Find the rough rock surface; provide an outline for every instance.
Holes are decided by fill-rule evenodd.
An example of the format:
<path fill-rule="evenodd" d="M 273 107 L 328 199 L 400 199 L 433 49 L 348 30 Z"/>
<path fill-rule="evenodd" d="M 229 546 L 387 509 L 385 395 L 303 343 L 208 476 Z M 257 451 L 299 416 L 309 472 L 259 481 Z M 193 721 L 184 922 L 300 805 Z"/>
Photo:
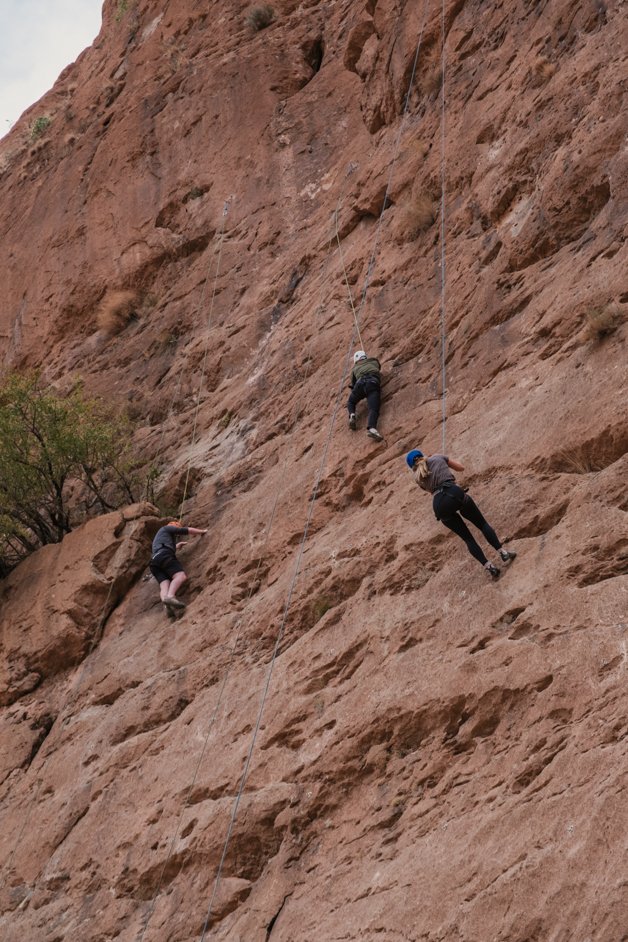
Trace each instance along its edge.
<path fill-rule="evenodd" d="M 181 552 L 190 574 L 187 611 L 174 625 L 163 618 L 154 583 L 141 578 L 158 512 L 146 505 L 98 519 L 21 564 L 1 586 L 0 936 L 8 942 L 186 942 L 203 937 L 242 942 L 402 942 L 617 942 L 628 939 L 628 885 L 626 880 L 627 428 L 625 419 L 627 166 L 625 144 L 626 21 L 620 2 L 447 1 L 445 19 L 446 451 L 467 465 L 462 480 L 518 558 L 494 585 L 455 537 L 437 523 L 402 461 L 408 447 L 441 450 L 441 4 L 387 0 L 274 0 L 275 22 L 255 33 L 237 0 L 105 0 L 100 37 L 0 143 L 0 241 L 8 255 L 0 288 L 2 368 L 37 366 L 63 388 L 81 375 L 88 389 L 128 405 L 138 422 L 137 453 L 162 463 L 158 499 L 163 510 L 184 499 L 188 522 L 211 527 L 210 536 Z M 356 299 L 370 280 L 359 323 L 364 346 L 381 358 L 386 379 L 381 446 L 345 427 L 343 375 L 355 339 L 342 262 Z M 121 292 L 136 299 L 132 318 L 110 330 L 98 315 Z M 610 311 L 616 329 L 598 337 L 594 312 Z M 405 120 L 401 119 L 419 34 L 423 38 Z M 45 114 L 52 122 L 38 135 L 33 122 Z"/>

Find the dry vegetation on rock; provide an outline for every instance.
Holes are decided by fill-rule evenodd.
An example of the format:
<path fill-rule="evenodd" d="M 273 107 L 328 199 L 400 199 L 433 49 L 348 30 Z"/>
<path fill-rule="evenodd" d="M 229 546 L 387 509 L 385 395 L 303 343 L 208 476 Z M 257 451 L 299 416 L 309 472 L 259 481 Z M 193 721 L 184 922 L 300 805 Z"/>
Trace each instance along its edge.
<path fill-rule="evenodd" d="M 96 319 L 98 328 L 108 335 L 113 336 L 119 334 L 137 314 L 139 297 L 135 291 L 121 289 L 108 291 L 100 303 L 97 312 Z"/>
<path fill-rule="evenodd" d="M 427 193 L 419 189 L 415 189 L 407 200 L 400 205 L 397 214 L 397 233 L 402 240 L 412 241 L 433 224 L 436 218 L 436 204 L 432 197 Z"/>
<path fill-rule="evenodd" d="M 275 18 L 275 13 L 273 7 L 267 4 L 251 7 L 247 13 L 246 20 L 249 26 L 256 32 L 263 30 L 272 24 Z"/>
<path fill-rule="evenodd" d="M 619 326 L 621 322 L 621 313 L 618 307 L 614 305 L 604 305 L 591 308 L 585 313 L 585 324 L 586 334 L 589 339 L 600 341 L 614 332 Z"/>

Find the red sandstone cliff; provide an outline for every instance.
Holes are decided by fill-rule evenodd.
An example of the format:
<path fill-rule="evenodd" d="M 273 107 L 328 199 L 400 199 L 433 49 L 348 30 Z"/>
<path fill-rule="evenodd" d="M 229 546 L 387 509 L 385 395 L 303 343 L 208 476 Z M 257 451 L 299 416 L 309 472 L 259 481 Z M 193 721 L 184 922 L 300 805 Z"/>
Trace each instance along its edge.
<path fill-rule="evenodd" d="M 435 518 L 402 461 L 407 447 L 441 447 L 440 3 L 275 1 L 275 23 L 255 34 L 235 0 L 106 0 L 101 35 L 0 143 L 0 239 L 6 259 L 0 298 L 3 368 L 37 366 L 63 388 L 80 375 L 89 389 L 127 405 L 138 422 L 137 452 L 161 463 L 160 498 L 174 507 L 189 480 L 186 519 L 211 528 L 211 537 L 183 551 L 191 577 L 187 612 L 174 626 L 163 618 L 154 584 L 142 579 L 156 512 L 147 504 L 95 520 L 27 560 L 1 584 L 0 936 L 11 942 L 187 942 L 201 937 L 278 633 L 285 626 L 205 937 L 236 942 L 331 942 L 337 940 L 460 942 L 619 942 L 628 938 L 626 866 L 626 424 L 625 420 L 626 288 L 625 18 L 617 1 L 446 3 L 446 212 L 447 450 L 466 464 L 465 483 L 519 558 L 495 585 Z M 364 345 L 382 359 L 386 379 L 382 447 L 332 421 L 353 326 L 332 219 L 337 206 L 344 261 L 357 298 L 377 250 L 361 324 Z M 133 293 L 135 317 L 118 333 L 99 329 L 98 309 L 120 290 Z M 424 18 L 421 48 L 406 122 L 400 115 Z M 613 317 L 613 332 L 597 336 L 594 313 Z M 398 140 L 387 211 L 376 225 Z M 52 123 L 33 139 L 29 126 L 44 114 Z"/>

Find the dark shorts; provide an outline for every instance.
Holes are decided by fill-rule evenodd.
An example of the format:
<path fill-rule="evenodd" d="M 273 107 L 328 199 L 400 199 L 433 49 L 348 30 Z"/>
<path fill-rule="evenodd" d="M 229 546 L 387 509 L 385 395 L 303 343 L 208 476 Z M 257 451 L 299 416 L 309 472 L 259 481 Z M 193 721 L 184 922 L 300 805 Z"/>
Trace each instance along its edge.
<path fill-rule="evenodd" d="M 149 566 L 151 573 L 159 583 L 166 581 L 170 581 L 176 573 L 184 572 L 183 567 L 177 559 L 175 555 L 169 552 L 161 552 L 152 557 Z"/>

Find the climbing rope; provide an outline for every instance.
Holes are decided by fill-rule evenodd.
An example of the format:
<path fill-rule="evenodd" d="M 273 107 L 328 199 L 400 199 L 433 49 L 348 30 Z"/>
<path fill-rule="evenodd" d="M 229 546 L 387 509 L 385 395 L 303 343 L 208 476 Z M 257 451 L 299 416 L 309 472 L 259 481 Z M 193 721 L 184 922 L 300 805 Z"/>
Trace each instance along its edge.
<path fill-rule="evenodd" d="M 440 356 L 441 378 L 441 414 L 442 454 L 446 452 L 446 422 L 447 406 L 446 401 L 447 389 L 446 369 L 447 347 L 446 312 L 446 43 L 445 0 L 441 0 L 441 110 L 440 159 L 441 181 L 440 218 Z M 394 167 L 398 156 L 403 128 L 409 109 L 410 98 L 414 83 L 427 14 L 427 0 L 425 0 L 418 43 L 416 49 L 401 121 L 396 138 L 385 192 L 373 246 L 357 312 L 349 283 L 338 231 L 338 206 L 335 213 L 336 238 L 340 251 L 345 282 L 360 346 L 364 349 L 359 327 L 359 319 L 364 307 L 378 251 L 384 212 L 388 207 L 388 200 L 393 178 Z"/>
<path fill-rule="evenodd" d="M 270 686 L 275 663 L 283 636 L 301 563 L 305 545 L 328 452 L 346 375 L 351 351 L 357 331 L 354 330 L 344 363 L 341 381 L 322 457 L 311 496 L 305 525 L 290 586 L 284 607 L 280 624 L 270 661 L 259 707 L 257 718 L 239 785 L 233 805 L 227 832 L 210 899 L 200 941 L 204 942 L 220 881 L 228 848 L 245 785 Z M 322 309 L 322 295 L 323 281 L 321 285 L 321 299 L 316 313 Z M 327 249 L 328 258 L 331 244 L 331 237 Z M 338 203 L 335 216 L 338 210 Z"/>
<path fill-rule="evenodd" d="M 199 757 L 178 818 L 177 825 L 169 846 L 168 852 L 160 873 L 138 942 L 143 942 L 161 887 L 180 832 L 184 814 L 189 804 L 190 797 L 197 779 L 222 702 L 228 679 L 232 670 L 245 616 L 241 615 L 235 627 L 235 637 L 229 653 L 226 669 L 224 673 L 217 700 L 212 713 Z M 253 594 L 276 514 L 282 490 L 277 487 L 273 504 L 265 532 L 264 541 L 253 577 L 243 607 L 244 612 Z M 323 291 L 326 285 L 332 237 L 330 236 L 326 253 L 326 262 L 320 287 L 318 304 L 314 315 L 315 323 L 318 324 L 324 301 Z M 298 418 L 301 402 L 306 396 L 304 385 L 302 385 L 300 395 L 295 403 L 294 414 Z M 279 475 L 283 479 L 287 466 L 287 452 Z M 185 861 L 185 854 L 178 868 L 178 873 L 183 868 Z M 308 360 L 308 367 L 311 367 L 312 359 Z"/>
<path fill-rule="evenodd" d="M 339 235 L 338 224 L 338 220 L 339 202 L 334 213 L 335 236 L 340 256 L 344 279 L 348 292 L 349 302 L 351 308 L 360 348 L 364 349 L 364 345 L 362 339 L 359 327 L 358 317 L 355 306 L 346 268 L 342 246 Z"/>
<path fill-rule="evenodd" d="M 235 660 L 235 654 L 240 640 L 243 617 L 240 617 L 235 627 L 235 637 L 228 656 L 226 669 L 224 673 L 218 696 L 208 726 L 199 757 L 179 815 L 176 828 L 171 840 L 166 858 L 162 867 L 138 942 L 143 942 L 144 937 L 154 910 L 167 868 L 173 853 L 176 842 L 179 836 L 184 815 L 189 805 L 190 800 L 207 748 L 209 741 L 222 701 L 227 682 Z M 250 600 L 257 578 L 274 519 L 281 491 L 277 490 L 274 503 L 267 527 L 264 543 L 245 603 L 244 610 Z M 178 872 L 184 867 L 185 857 L 181 861 Z"/>
<path fill-rule="evenodd" d="M 374 244 L 366 274 L 358 310 L 358 317 L 360 316 L 364 306 L 379 247 L 384 212 L 388 207 L 389 194 L 391 189 L 395 165 L 398 158 L 402 134 L 409 110 L 410 99 L 414 84 L 419 57 L 427 16 L 428 0 L 424 0 L 422 19 L 407 92 L 405 98 L 401 121 L 397 134 L 393 151 L 393 158 L 390 166 L 388 178 L 375 236 Z"/>
<path fill-rule="evenodd" d="M 440 155 L 441 171 L 440 231 L 441 241 L 440 273 L 441 277 L 440 332 L 441 364 L 441 398 L 442 454 L 446 454 L 446 366 L 447 344 L 446 321 L 446 122 L 446 107 L 445 90 L 446 68 L 445 23 L 445 0 L 441 0 L 441 151 Z"/>
<path fill-rule="evenodd" d="M 303 554 L 328 453 L 334 426 L 341 400 L 347 370 L 356 333 L 354 329 L 343 367 L 342 378 L 336 398 L 334 409 L 321 461 L 319 465 L 313 490 L 309 500 L 309 507 L 305 525 L 300 543 L 295 566 L 267 673 L 257 717 L 244 767 L 235 799 L 217 872 L 201 936 L 200 942 L 204 942 L 230 841 L 247 777 L 269 690 L 273 672 L 281 641 L 282 641 L 296 583 L 299 573 Z"/>
<path fill-rule="evenodd" d="M 356 337 L 360 338 L 359 316 L 364 304 L 374 263 L 382 220 L 392 179 L 394 164 L 398 155 L 402 129 L 409 107 L 409 102 L 415 76 L 427 12 L 427 0 L 425 0 L 422 24 L 413 63 L 411 78 L 405 101 L 402 122 L 397 137 L 393 161 L 390 171 L 376 235 L 376 241 L 367 272 L 359 308 L 356 312 L 348 279 L 338 232 L 338 204 L 335 213 L 335 233 L 340 251 L 340 256 L 354 319 L 354 327 L 343 365 L 339 387 L 337 392 L 320 463 L 317 470 L 314 487 L 309 499 L 309 507 L 286 600 L 267 672 L 257 716 L 239 785 L 235 797 L 224 843 L 201 935 L 200 942 L 205 942 L 207 932 L 229 845 L 247 778 L 269 691 L 275 664 L 287 621 L 317 498 L 341 401 L 346 378 L 348 374 L 351 354 Z"/>
<path fill-rule="evenodd" d="M 223 250 L 225 222 L 228 214 L 230 199 L 224 203 L 222 218 L 222 222 L 219 237 L 219 250 L 206 328 L 206 335 L 202 360 L 201 375 L 199 382 L 194 413 L 193 428 L 184 486 L 183 495 L 180 506 L 179 519 L 183 521 L 183 508 L 186 500 L 190 474 L 192 457 L 191 451 L 196 441 L 196 433 L 201 396 L 205 378 L 210 334 L 215 300 Z M 210 269 L 208 265 L 207 275 L 204 282 L 198 309 L 199 314 L 203 304 Z"/>
<path fill-rule="evenodd" d="M 115 578 L 111 578 L 108 591 L 99 616 L 98 622 L 81 665 L 78 675 L 72 682 L 70 693 L 79 688 L 90 665 L 90 658 L 103 633 L 107 616 L 107 611 L 115 582 Z M 216 275 L 214 284 L 208 321 L 208 328 L 210 325 L 216 291 L 216 284 L 219 273 L 222 248 L 224 227 L 230 201 L 224 203 L 220 233 L 220 245 Z M 30 813 L 25 814 L 15 843 L 5 865 L 5 872 L 9 873 L 17 848 L 21 841 L 30 817 Z M 202 308 L 211 269 L 211 257 L 210 255 L 197 310 L 197 319 Z M 195 434 L 200 394 L 203 379 L 200 380 L 195 413 L 194 430 Z M 170 405 L 169 415 L 181 383 L 181 371 L 178 383 Z M 42 783 L 40 779 L 30 808 L 35 805 Z M 159 453 L 162 451 L 165 429 L 165 422 L 161 434 Z M 207 337 L 203 362 L 203 368 L 207 359 L 208 342 Z M 184 492 L 184 501 L 186 494 L 190 468 L 189 463 Z M 67 700 L 66 711 L 74 705 L 75 700 Z M 63 716 L 58 716 L 56 723 L 62 722 Z M 40 770 L 45 762 L 45 755 L 39 766 Z"/>
<path fill-rule="evenodd" d="M 106 614 L 115 581 L 113 576 L 109 583 L 109 588 L 105 600 L 101 609 L 97 626 L 89 643 L 87 651 L 82 661 L 78 676 L 72 681 L 65 705 L 65 713 L 57 716 L 46 738 L 50 737 L 54 726 L 63 725 L 63 718 L 75 704 L 77 699 L 70 699 L 71 692 L 79 688 L 87 672 L 90 657 L 96 645 L 102 636 L 106 620 Z M 16 840 L 4 867 L 5 874 L 9 873 L 18 847 L 20 844 L 28 823 L 32 820 L 30 810 L 37 806 L 38 798 L 43 781 L 40 777 L 33 797 L 23 818 Z M 43 769 L 48 753 L 42 749 L 39 758 L 39 773 Z M 41 877 L 39 873 L 35 881 Z M 49 749 L 50 741 L 46 744 Z"/>

